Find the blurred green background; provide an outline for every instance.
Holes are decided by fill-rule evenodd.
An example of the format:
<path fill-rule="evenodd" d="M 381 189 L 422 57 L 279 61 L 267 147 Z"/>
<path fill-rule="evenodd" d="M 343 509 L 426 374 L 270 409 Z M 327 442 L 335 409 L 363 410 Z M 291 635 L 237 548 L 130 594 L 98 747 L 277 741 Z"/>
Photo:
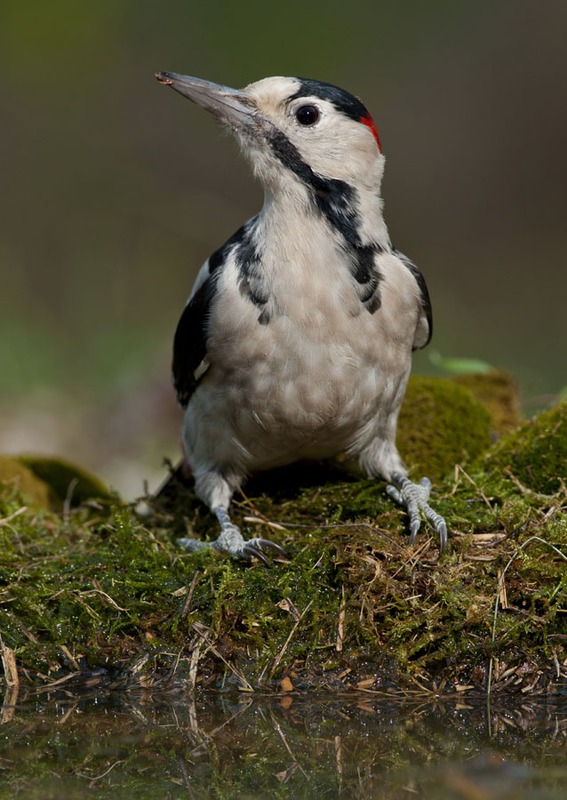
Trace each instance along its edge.
<path fill-rule="evenodd" d="M 336 83 L 361 96 L 375 117 L 388 163 L 384 185 L 386 217 L 395 244 L 417 262 L 427 276 L 435 310 L 434 348 L 444 356 L 479 358 L 516 374 L 529 411 L 565 386 L 567 121 L 567 3 L 563 0 L 382 0 L 289 2 L 148 0 L 3 0 L 0 11 L 0 451 L 60 452 L 88 465 L 128 494 L 141 493 L 143 477 L 155 480 L 164 455 L 175 457 L 180 419 L 169 379 L 170 341 L 199 263 L 260 206 L 261 193 L 230 139 L 219 132 L 210 116 L 153 80 L 155 70 L 180 71 L 238 87 L 272 74 L 302 75 Z M 435 371 L 426 352 L 416 358 L 416 372 Z"/>

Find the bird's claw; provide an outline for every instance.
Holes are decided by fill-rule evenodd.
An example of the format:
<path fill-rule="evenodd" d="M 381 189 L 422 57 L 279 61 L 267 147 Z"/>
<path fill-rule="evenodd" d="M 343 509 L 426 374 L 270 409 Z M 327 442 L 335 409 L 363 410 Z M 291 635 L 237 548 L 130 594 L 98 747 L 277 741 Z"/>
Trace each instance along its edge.
<path fill-rule="evenodd" d="M 431 525 L 439 537 L 439 554 L 443 553 L 447 545 L 447 527 L 444 518 L 433 509 L 428 502 L 431 489 L 431 481 L 425 477 L 421 479 L 419 483 L 414 483 L 398 472 L 391 476 L 394 483 L 386 487 L 387 494 L 401 505 L 405 506 L 409 516 L 410 543 L 414 544 L 421 525 L 421 512 L 425 518 Z"/>
<path fill-rule="evenodd" d="M 269 540 L 256 537 L 245 541 L 239 529 L 233 523 L 224 526 L 217 540 L 212 542 L 205 542 L 189 538 L 178 539 L 177 543 L 186 550 L 190 552 L 196 552 L 211 548 L 221 552 L 225 552 L 234 558 L 247 561 L 256 558 L 266 566 L 271 565 L 266 555 L 267 551 L 273 551 L 277 556 L 284 557 L 287 555 L 281 546 Z"/>
<path fill-rule="evenodd" d="M 277 544 L 269 540 L 258 538 L 254 538 L 245 542 L 238 554 L 233 553 L 236 557 L 249 559 L 250 557 L 254 557 L 260 560 L 267 566 L 269 566 L 269 561 L 265 554 L 266 551 L 273 551 L 277 556 L 286 557 L 285 551 Z"/>

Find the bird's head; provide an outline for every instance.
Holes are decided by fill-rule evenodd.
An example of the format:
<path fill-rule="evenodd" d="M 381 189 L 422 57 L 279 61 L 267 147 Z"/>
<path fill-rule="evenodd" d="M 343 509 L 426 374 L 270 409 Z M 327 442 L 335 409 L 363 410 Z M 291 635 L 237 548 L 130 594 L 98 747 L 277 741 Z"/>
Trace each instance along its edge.
<path fill-rule="evenodd" d="M 335 179 L 379 194 L 384 162 L 377 130 L 371 116 L 360 100 L 346 91 L 327 83 L 304 78 L 274 77 L 266 78 L 238 90 L 189 76 L 166 72 L 156 73 L 157 79 L 208 110 L 235 134 L 256 173 L 265 185 L 273 188 L 294 179 L 313 185 L 319 179 Z"/>

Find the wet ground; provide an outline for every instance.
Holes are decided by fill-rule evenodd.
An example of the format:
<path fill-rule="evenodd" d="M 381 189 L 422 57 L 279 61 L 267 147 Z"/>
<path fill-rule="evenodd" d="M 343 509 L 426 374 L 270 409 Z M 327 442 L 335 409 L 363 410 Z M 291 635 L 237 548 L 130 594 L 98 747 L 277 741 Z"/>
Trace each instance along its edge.
<path fill-rule="evenodd" d="M 19 698 L 5 697 L 0 726 L 0 798 L 71 800 L 75 798 L 145 799 L 211 798 L 451 798 L 457 800 L 559 800 L 567 797 L 567 699 L 501 698 L 492 706 L 482 699 L 458 702 L 437 697 L 392 697 L 367 691 L 343 696 L 213 694 L 192 696 L 184 693 L 113 693 L 88 696 L 52 689 Z"/>

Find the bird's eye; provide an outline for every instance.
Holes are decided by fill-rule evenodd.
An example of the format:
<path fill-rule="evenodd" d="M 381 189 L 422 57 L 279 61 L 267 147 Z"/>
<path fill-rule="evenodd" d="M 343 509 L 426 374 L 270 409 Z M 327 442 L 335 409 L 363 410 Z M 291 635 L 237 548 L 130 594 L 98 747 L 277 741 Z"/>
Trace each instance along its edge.
<path fill-rule="evenodd" d="M 317 107 L 313 105 L 303 105 L 298 108 L 295 113 L 296 118 L 299 123 L 304 126 L 312 126 L 317 122 L 320 116 L 320 113 Z"/>

